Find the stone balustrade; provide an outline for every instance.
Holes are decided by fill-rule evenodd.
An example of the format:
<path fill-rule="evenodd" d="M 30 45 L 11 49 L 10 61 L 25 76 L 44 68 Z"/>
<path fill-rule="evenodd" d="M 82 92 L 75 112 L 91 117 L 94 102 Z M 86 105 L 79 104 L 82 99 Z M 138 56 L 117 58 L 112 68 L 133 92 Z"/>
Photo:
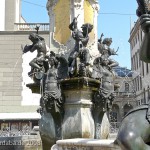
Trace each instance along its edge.
<path fill-rule="evenodd" d="M 36 26 L 39 26 L 39 31 L 49 31 L 49 23 L 15 23 L 14 25 L 16 26 L 14 27 L 16 31 L 35 31 Z"/>

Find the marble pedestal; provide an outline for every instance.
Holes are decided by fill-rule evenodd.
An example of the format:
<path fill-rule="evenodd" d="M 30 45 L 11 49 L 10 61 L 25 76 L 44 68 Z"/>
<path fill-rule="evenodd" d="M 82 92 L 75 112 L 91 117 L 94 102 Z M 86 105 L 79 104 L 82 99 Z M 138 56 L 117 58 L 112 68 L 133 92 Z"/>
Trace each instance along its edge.
<path fill-rule="evenodd" d="M 85 138 L 94 138 L 95 132 L 95 127 L 91 109 L 92 109 L 92 100 L 93 92 L 99 89 L 99 82 L 100 81 L 92 79 L 83 77 L 81 78 L 76 78 L 65 80 L 61 82 L 61 89 L 65 96 L 65 102 L 64 107 L 65 113 L 62 126 L 62 139 Z"/>

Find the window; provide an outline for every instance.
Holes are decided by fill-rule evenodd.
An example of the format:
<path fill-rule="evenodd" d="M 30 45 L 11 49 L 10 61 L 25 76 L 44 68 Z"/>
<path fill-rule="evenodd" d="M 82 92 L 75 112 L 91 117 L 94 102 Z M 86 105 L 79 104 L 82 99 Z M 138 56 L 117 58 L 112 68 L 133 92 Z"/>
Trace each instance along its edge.
<path fill-rule="evenodd" d="M 141 106 L 141 101 L 139 99 L 137 102 L 138 107 L 140 104 Z"/>
<path fill-rule="evenodd" d="M 139 89 L 139 76 L 137 76 L 137 92 Z"/>
<path fill-rule="evenodd" d="M 129 83 L 125 83 L 125 92 L 129 92 Z"/>
<path fill-rule="evenodd" d="M 149 67 L 147 62 L 146 64 L 146 69 L 147 75 L 149 72 Z"/>
<path fill-rule="evenodd" d="M 142 74 L 144 78 L 144 62 L 142 62 Z"/>
<path fill-rule="evenodd" d="M 131 67 L 133 71 L 133 58 L 131 58 Z"/>
<path fill-rule="evenodd" d="M 142 88 L 142 77 L 140 75 L 140 91 Z"/>
<path fill-rule="evenodd" d="M 148 85 L 147 91 L 148 97 L 148 102 L 150 98 L 150 89 Z"/>
<path fill-rule="evenodd" d="M 146 92 L 144 87 L 143 91 L 143 95 L 144 99 L 143 100 L 143 104 L 146 104 L 146 95 L 145 91 Z"/>
<path fill-rule="evenodd" d="M 136 60 L 137 70 L 139 66 L 138 65 L 138 53 L 136 53 Z"/>

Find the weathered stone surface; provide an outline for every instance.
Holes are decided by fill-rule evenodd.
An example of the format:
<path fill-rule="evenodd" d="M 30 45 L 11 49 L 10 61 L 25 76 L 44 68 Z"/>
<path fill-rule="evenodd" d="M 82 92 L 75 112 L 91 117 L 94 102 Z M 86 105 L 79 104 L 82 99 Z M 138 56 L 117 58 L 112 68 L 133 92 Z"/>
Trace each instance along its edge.
<path fill-rule="evenodd" d="M 65 96 L 65 114 L 62 127 L 62 135 L 63 139 L 82 138 L 94 138 L 95 131 L 95 127 L 94 122 L 91 111 L 92 103 L 92 95 L 94 90 L 97 90 L 99 84 L 98 84 L 96 80 L 91 79 L 87 78 L 72 78 L 74 79 L 65 80 L 61 82 L 61 84 L 62 90 Z"/>
<path fill-rule="evenodd" d="M 71 139 L 61 140 L 57 141 L 55 145 L 54 144 L 52 148 L 50 149 L 53 150 L 65 150 L 63 149 L 68 150 L 121 150 L 121 149 L 118 145 L 114 144 L 114 140 L 103 140 L 87 139 L 82 139 L 78 138 L 76 139 Z"/>
<path fill-rule="evenodd" d="M 101 129 L 101 134 L 100 132 L 101 136 L 101 139 L 107 139 L 109 135 L 110 131 L 110 124 L 106 113 L 105 113 L 102 120 Z"/>
<path fill-rule="evenodd" d="M 44 111 L 44 114 L 42 115 L 40 120 L 39 121 L 39 126 L 41 138 L 42 139 L 43 149 L 47 150 L 49 148 L 56 142 L 56 138 L 55 127 L 54 120 L 51 114 Z"/>

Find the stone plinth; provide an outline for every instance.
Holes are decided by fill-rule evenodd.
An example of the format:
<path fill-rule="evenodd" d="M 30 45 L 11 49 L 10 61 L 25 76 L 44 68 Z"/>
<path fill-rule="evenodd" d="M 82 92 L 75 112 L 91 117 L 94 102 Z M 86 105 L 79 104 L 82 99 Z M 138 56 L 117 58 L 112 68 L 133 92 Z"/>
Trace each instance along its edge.
<path fill-rule="evenodd" d="M 87 139 L 82 139 L 76 138 L 78 139 L 58 140 L 56 143 L 51 149 L 52 150 L 65 150 L 63 149 L 68 150 L 121 150 L 121 148 L 116 144 L 114 144 L 114 140 L 103 140 Z"/>
<path fill-rule="evenodd" d="M 30 90 L 31 88 L 32 93 L 35 93 L 40 94 L 40 83 L 28 83 L 30 84 L 26 84 L 26 88 L 27 86 Z"/>
<path fill-rule="evenodd" d="M 82 138 L 94 138 L 95 132 L 95 127 L 94 122 L 91 111 L 92 105 L 92 98 L 93 92 L 99 88 L 99 81 L 97 80 L 92 79 L 88 78 L 75 78 L 71 79 L 65 80 L 61 82 L 61 89 L 65 96 L 65 103 L 64 105 L 65 113 L 62 128 L 62 137 L 63 139 Z"/>

